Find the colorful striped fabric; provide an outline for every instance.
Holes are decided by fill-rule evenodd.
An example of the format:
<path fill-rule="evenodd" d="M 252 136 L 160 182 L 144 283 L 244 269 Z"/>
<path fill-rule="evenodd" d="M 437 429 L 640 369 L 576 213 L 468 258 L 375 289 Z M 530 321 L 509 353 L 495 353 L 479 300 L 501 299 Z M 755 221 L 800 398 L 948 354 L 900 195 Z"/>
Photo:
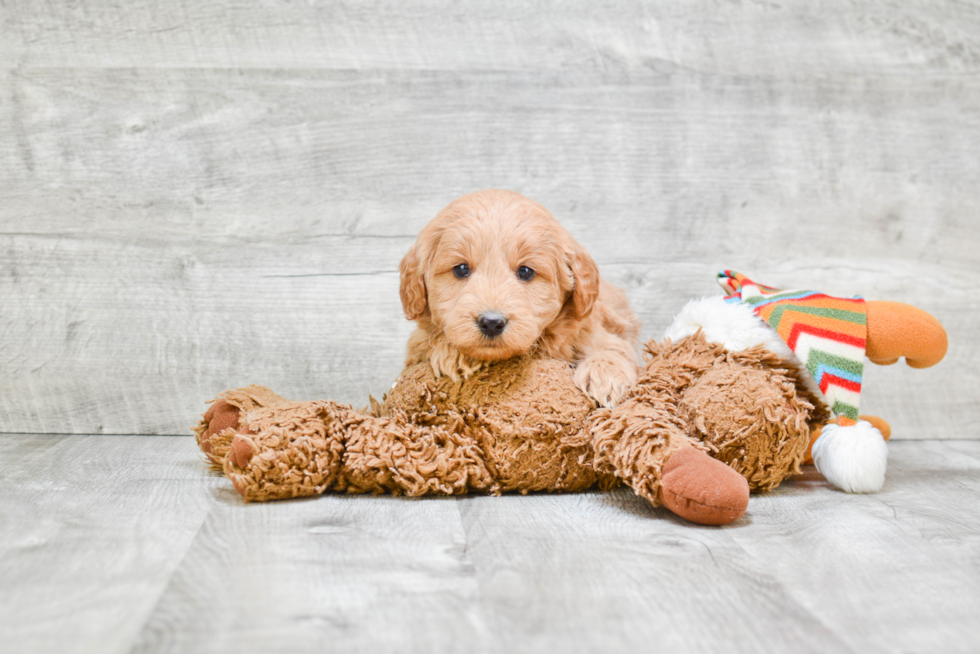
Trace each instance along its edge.
<path fill-rule="evenodd" d="M 778 333 L 811 374 L 829 406 L 841 425 L 853 424 L 858 417 L 867 332 L 865 301 L 861 297 L 839 298 L 813 291 L 785 291 L 755 283 L 744 275 L 730 270 L 724 270 L 718 274 L 718 282 L 730 294 L 726 301 L 743 303 L 749 306 Z"/>

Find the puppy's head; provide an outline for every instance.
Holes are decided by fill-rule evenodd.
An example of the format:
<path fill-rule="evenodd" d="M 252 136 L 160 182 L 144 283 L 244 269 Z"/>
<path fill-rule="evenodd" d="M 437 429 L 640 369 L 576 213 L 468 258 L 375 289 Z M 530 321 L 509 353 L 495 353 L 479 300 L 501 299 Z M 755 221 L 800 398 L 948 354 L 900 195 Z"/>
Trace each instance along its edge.
<path fill-rule="evenodd" d="M 440 212 L 424 229 L 402 261 L 400 294 L 406 315 L 410 320 L 428 321 L 465 355 L 482 360 L 505 359 L 527 351 L 556 320 L 581 321 L 589 315 L 598 294 L 599 279 L 597 266 L 589 254 L 567 233 L 544 207 L 516 193 L 497 190 L 485 190 L 460 197 Z"/>

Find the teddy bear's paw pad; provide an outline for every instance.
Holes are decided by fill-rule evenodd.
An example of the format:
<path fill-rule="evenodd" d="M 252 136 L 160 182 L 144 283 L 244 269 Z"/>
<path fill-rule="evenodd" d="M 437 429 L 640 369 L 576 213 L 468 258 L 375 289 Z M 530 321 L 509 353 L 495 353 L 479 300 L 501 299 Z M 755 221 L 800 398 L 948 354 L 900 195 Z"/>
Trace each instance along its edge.
<path fill-rule="evenodd" d="M 227 453 L 231 439 L 240 422 L 240 410 L 224 400 L 217 400 L 208 409 L 204 415 L 198 442 L 202 451 L 212 464 L 220 467 Z"/>
<path fill-rule="evenodd" d="M 240 468 L 246 468 L 256 452 L 256 448 L 250 439 L 240 434 L 236 434 L 232 441 L 230 449 L 228 453 L 228 459 L 236 466 Z"/>
<path fill-rule="evenodd" d="M 690 447 L 673 452 L 664 466 L 661 482 L 661 500 L 664 506 L 677 515 L 692 522 L 707 525 L 725 525 L 741 517 L 747 509 L 749 498 L 749 485 L 745 478 L 731 468 L 701 451 Z"/>

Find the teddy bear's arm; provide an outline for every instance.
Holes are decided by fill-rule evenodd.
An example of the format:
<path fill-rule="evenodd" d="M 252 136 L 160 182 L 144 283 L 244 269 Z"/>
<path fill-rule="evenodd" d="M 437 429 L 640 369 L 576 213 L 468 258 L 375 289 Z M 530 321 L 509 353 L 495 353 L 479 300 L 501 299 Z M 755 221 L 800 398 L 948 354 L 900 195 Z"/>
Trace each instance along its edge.
<path fill-rule="evenodd" d="M 330 401 L 290 402 L 263 387 L 253 386 L 224 393 L 213 403 L 195 431 L 202 451 L 213 465 L 223 470 L 245 501 L 261 501 L 309 496 L 329 490 L 417 495 L 430 494 L 462 494 L 471 489 L 488 490 L 492 479 L 485 465 L 482 451 L 472 438 L 437 425 L 414 424 L 400 413 L 384 416 L 371 415 Z"/>

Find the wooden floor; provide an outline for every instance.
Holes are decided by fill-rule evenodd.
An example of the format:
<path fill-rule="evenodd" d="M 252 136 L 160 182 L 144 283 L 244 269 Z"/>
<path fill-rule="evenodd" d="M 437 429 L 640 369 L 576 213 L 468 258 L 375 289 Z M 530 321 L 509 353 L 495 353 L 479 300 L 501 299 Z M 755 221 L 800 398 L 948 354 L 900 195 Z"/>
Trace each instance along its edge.
<path fill-rule="evenodd" d="M 726 528 L 695 527 L 650 506 L 630 492 L 436 499 L 336 496 L 270 504 L 244 505 L 226 480 L 207 471 L 188 436 L 48 436 L 0 435 L 0 630 L 3 652 L 368 652 L 586 652 L 606 651 L 977 652 L 980 642 L 980 441 L 903 441 L 890 444 L 889 477 L 882 493 L 866 496 L 836 493 L 813 471 L 766 496 L 753 497 L 747 517 Z"/>

